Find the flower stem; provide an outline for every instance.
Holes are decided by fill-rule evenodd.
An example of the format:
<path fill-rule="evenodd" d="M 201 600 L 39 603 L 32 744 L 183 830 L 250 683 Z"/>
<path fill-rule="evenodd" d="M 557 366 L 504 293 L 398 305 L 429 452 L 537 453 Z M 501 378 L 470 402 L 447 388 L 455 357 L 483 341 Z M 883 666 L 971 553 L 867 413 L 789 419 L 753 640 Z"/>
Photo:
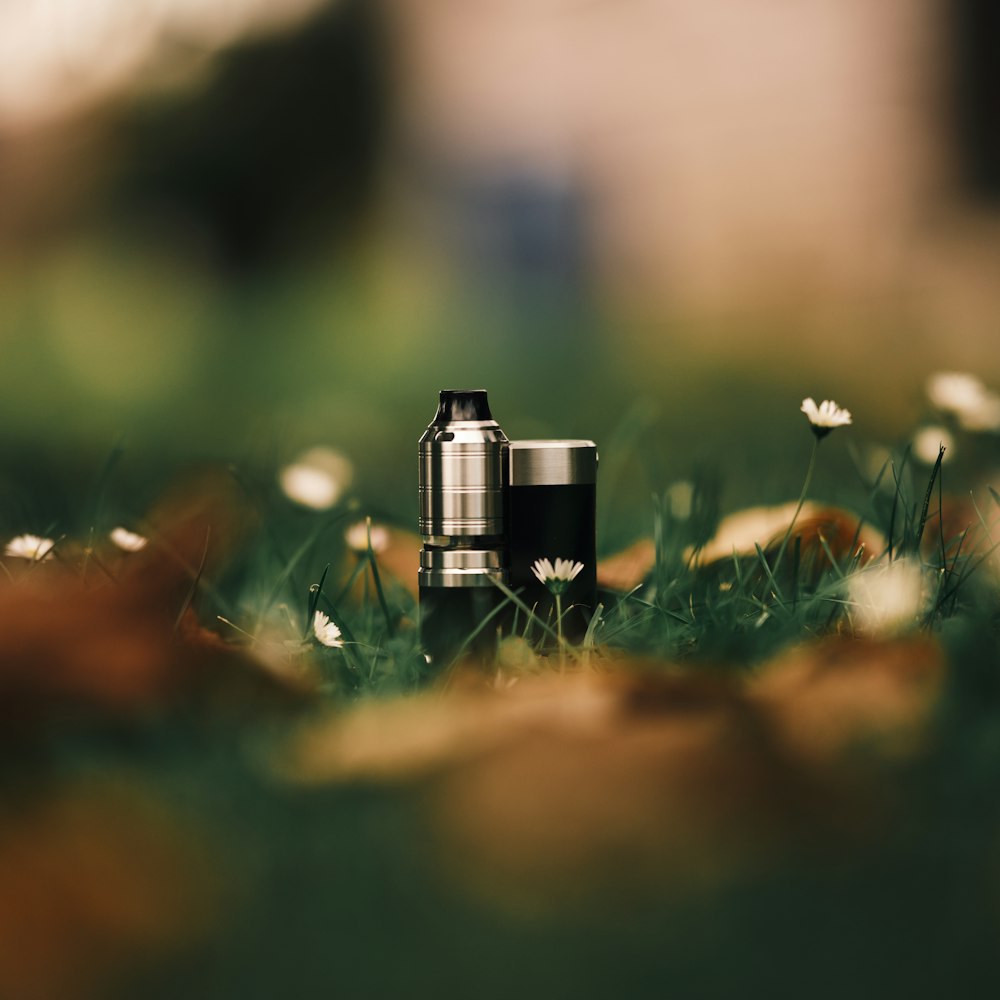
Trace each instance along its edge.
<path fill-rule="evenodd" d="M 562 624 L 562 609 L 561 594 L 557 592 L 555 598 L 557 621 L 556 620 L 558 642 L 560 653 L 560 668 L 565 669 L 565 645 L 563 637 Z"/>
<path fill-rule="evenodd" d="M 795 511 L 785 533 L 773 564 L 771 568 L 772 574 L 776 574 L 789 540 L 810 488 L 815 466 L 820 439 L 815 437 L 805 478 Z"/>

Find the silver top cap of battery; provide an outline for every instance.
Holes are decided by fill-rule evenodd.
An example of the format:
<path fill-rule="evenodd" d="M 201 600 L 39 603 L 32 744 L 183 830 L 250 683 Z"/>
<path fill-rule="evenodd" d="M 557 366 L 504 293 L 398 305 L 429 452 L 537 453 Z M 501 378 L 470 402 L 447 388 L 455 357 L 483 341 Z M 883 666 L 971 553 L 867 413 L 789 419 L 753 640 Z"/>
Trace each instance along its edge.
<path fill-rule="evenodd" d="M 509 467 L 510 483 L 511 487 L 526 486 L 588 485 L 597 483 L 598 455 L 597 446 L 592 440 L 542 439 L 538 440 L 517 440 L 509 442 Z"/>
<path fill-rule="evenodd" d="M 495 537 L 504 534 L 504 492 L 507 481 L 507 455 L 508 439 L 490 412 L 485 390 L 446 390 L 441 392 L 437 414 L 419 441 L 419 529 L 425 540 L 440 544 L 457 537 Z"/>

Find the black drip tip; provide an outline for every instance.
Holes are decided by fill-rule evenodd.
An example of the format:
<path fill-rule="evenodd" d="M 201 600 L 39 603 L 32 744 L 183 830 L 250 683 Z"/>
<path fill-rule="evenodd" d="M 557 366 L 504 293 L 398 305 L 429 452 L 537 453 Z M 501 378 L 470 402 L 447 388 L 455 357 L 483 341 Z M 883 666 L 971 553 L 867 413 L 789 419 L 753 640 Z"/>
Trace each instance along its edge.
<path fill-rule="evenodd" d="M 474 390 L 440 390 L 438 411 L 435 417 L 435 423 L 469 420 L 476 421 L 493 420 L 488 402 L 486 390 L 478 389 Z"/>

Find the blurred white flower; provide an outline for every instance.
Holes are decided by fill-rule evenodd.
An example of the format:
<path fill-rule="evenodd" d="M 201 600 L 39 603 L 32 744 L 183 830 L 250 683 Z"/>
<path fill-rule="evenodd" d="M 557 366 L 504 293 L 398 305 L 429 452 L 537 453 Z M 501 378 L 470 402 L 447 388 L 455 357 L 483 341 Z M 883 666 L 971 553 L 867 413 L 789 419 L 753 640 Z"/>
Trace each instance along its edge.
<path fill-rule="evenodd" d="M 6 544 L 5 555 L 9 557 L 25 559 L 32 561 L 44 561 L 51 558 L 55 545 L 53 540 L 30 534 L 23 534 L 12 539 Z"/>
<path fill-rule="evenodd" d="M 584 564 L 567 559 L 556 558 L 554 566 L 549 559 L 543 558 L 535 561 L 531 569 L 536 578 L 555 595 L 560 595 L 565 591 L 569 584 L 584 569 Z"/>
<path fill-rule="evenodd" d="M 334 506 L 353 481 L 353 466 L 349 459 L 334 450 L 323 447 L 315 447 L 303 453 L 294 462 L 282 469 L 279 478 L 282 489 L 288 498 L 298 504 L 316 510 L 325 510 Z"/>
<path fill-rule="evenodd" d="M 852 424 L 852 418 L 849 411 L 839 406 L 833 400 L 824 400 L 821 404 L 817 405 L 814 399 L 810 397 L 803 400 L 800 409 L 806 415 L 812 429 L 817 438 L 825 437 L 833 428 Z"/>
<path fill-rule="evenodd" d="M 666 497 L 672 517 L 678 520 L 687 520 L 691 514 L 694 489 L 692 483 L 685 481 L 679 481 L 672 484 L 666 491 Z"/>
<path fill-rule="evenodd" d="M 130 531 L 122 526 L 117 526 L 108 534 L 112 543 L 125 552 L 134 553 L 143 549 L 147 544 L 147 540 L 144 536 Z"/>
<path fill-rule="evenodd" d="M 954 437 L 946 428 L 936 425 L 930 425 L 918 429 L 912 440 L 912 451 L 916 459 L 925 465 L 932 465 L 936 463 L 941 445 L 946 449 L 941 463 L 949 461 L 953 457 L 954 451 Z"/>
<path fill-rule="evenodd" d="M 981 398 L 976 406 L 970 408 L 958 416 L 959 422 L 964 429 L 973 432 L 995 432 L 1000 431 L 1000 394 L 988 390 Z"/>
<path fill-rule="evenodd" d="M 325 646 L 333 648 L 342 648 L 344 643 L 341 637 L 341 629 L 331 621 L 325 613 L 317 610 L 314 615 L 313 628 L 316 639 Z"/>
<path fill-rule="evenodd" d="M 848 581 L 848 600 L 852 607 L 852 615 L 855 626 L 859 632 L 876 636 L 890 636 L 914 627 L 924 607 L 923 573 L 918 562 L 907 557 L 888 563 L 869 566 L 851 576 Z"/>
<path fill-rule="evenodd" d="M 954 415 L 964 429 L 975 432 L 1000 430 L 1000 394 L 989 389 L 978 376 L 969 373 L 951 372 L 940 372 L 932 375 L 927 382 L 927 395 L 933 405 L 943 412 Z"/>
<path fill-rule="evenodd" d="M 945 412 L 960 414 L 971 408 L 975 408 L 987 390 L 981 379 L 969 373 L 951 372 L 937 372 L 929 377 L 926 388 L 929 400 L 937 408 Z"/>
<path fill-rule="evenodd" d="M 345 541 L 350 549 L 359 554 L 366 554 L 368 549 L 368 521 L 362 521 L 351 525 L 345 532 Z M 380 525 L 371 525 L 371 549 L 377 554 L 389 547 L 390 538 L 388 530 Z"/>

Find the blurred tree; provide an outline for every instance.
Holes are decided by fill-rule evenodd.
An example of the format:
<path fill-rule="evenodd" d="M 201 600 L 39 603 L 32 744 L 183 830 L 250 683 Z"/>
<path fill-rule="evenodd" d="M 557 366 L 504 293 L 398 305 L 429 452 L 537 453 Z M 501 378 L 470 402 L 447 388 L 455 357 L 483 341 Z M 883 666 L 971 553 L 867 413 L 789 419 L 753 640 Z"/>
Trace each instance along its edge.
<path fill-rule="evenodd" d="M 191 222 L 208 232 L 225 266 L 242 271 L 292 258 L 353 228 L 372 191 L 384 115 L 384 89 L 380 69 L 380 30 L 377 5 L 358 0 L 337 3 L 289 36 L 274 36 L 246 44 L 221 57 L 206 88 L 137 106 L 122 131 L 128 154 L 114 198 L 121 209 Z"/>

